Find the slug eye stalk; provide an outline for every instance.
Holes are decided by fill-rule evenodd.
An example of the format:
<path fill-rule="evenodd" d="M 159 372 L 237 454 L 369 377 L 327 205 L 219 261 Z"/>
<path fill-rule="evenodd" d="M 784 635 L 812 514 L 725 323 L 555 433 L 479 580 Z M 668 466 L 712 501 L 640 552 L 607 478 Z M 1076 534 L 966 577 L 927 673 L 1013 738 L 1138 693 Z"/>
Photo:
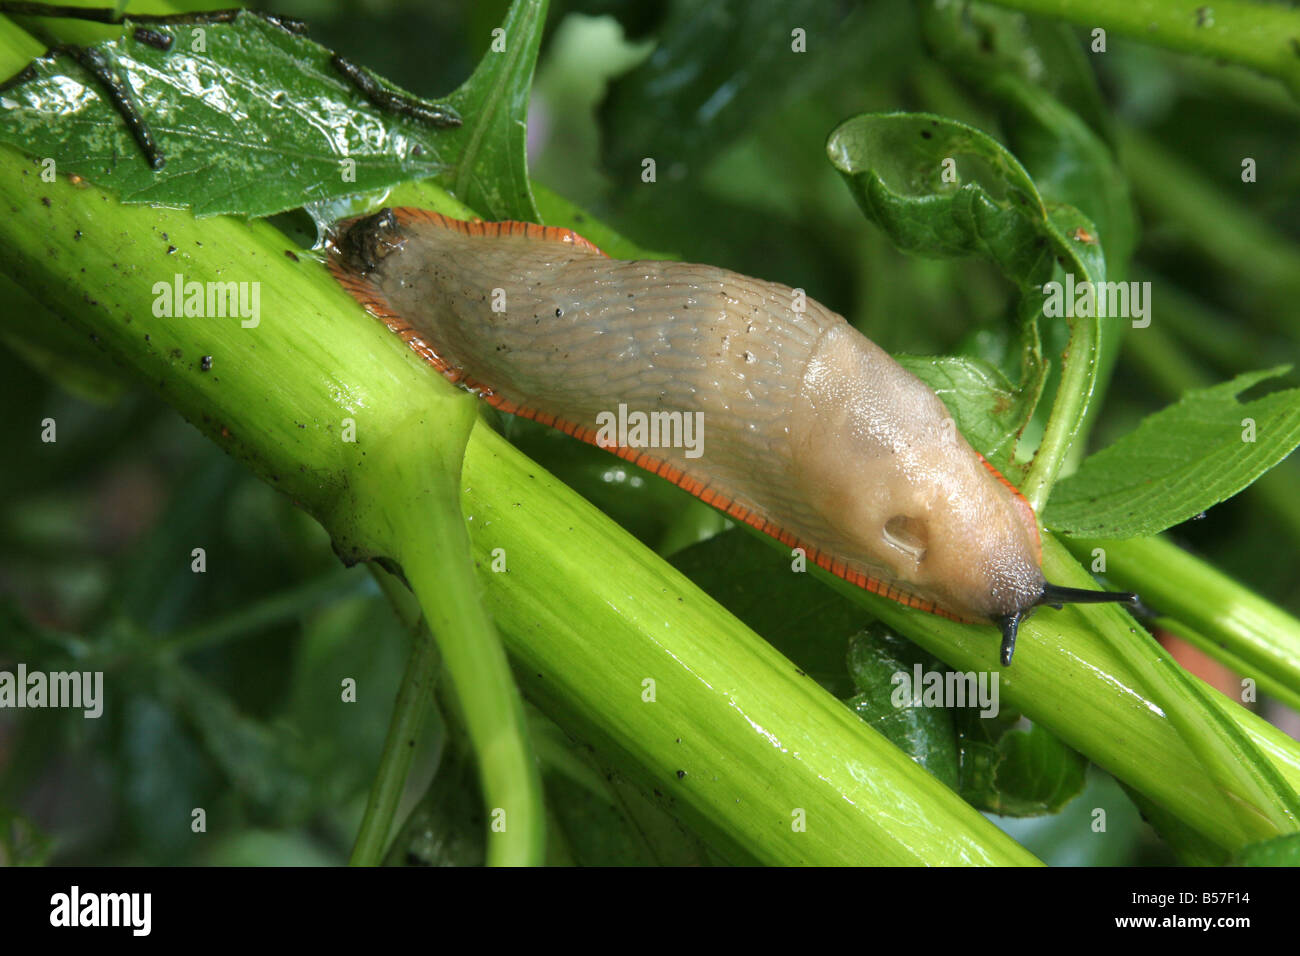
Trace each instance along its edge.
<path fill-rule="evenodd" d="M 1036 607 L 1046 605 L 1059 610 L 1067 603 L 1124 603 L 1136 607 L 1139 602 L 1138 596 L 1130 592 L 1095 591 L 1056 585 L 1049 582 L 1044 584 L 1042 593 L 1037 600 L 1026 608 L 993 619 L 1003 634 L 1001 649 L 1001 664 L 1008 667 L 1012 660 L 1020 624 Z"/>

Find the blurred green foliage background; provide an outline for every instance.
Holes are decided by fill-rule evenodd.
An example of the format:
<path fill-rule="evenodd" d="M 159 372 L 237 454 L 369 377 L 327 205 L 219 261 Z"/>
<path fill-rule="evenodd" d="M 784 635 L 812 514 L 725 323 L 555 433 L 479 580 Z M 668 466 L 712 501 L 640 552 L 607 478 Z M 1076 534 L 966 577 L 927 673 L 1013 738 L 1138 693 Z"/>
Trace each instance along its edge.
<path fill-rule="evenodd" d="M 289 501 L 243 471 L 161 403 L 129 392 L 107 402 L 55 383 L 14 347 L 0 347 L 0 443 L 11 452 L 0 472 L 0 660 L 106 669 L 121 683 L 121 703 L 95 722 L 52 710 L 0 714 L 0 855 L 12 862 L 337 864 L 346 860 L 378 757 L 410 639 L 364 569 L 342 570 L 323 532 Z M 866 3 L 555 0 L 539 64 L 528 133 L 533 177 L 646 247 L 803 287 L 891 352 L 979 354 L 1005 363 L 1011 290 L 983 263 L 906 258 L 866 222 L 823 152 L 826 136 L 843 118 L 867 110 L 922 110 L 945 114 L 999 135 L 999 112 L 929 54 L 918 5 L 900 0 Z M 1105 55 L 1084 54 L 1100 90 L 1096 113 L 1117 145 L 1142 224 L 1127 278 L 1152 282 L 1156 325 L 1127 337 L 1091 446 L 1102 446 L 1187 389 L 1293 359 L 1300 333 L 1300 109 L 1274 81 L 1112 37 Z M 460 84 L 483 53 L 507 3 L 284 0 L 274 10 L 308 19 L 315 39 L 422 95 L 440 95 Z M 638 793 L 607 778 L 598 762 L 538 715 L 533 717 L 548 790 L 552 861 L 631 863 L 665 859 L 649 834 L 667 825 Z M 1291 460 L 1247 492 L 1176 529 L 1177 540 L 1294 613 L 1300 612 L 1300 482 Z M 656 549 L 670 553 L 720 526 L 704 506 L 558 434 L 511 420 L 503 427 L 526 450 Z M 394 851 L 397 862 L 470 862 L 482 856 L 474 783 L 460 748 L 432 719 L 406 802 L 417 817 Z M 1087 839 L 1086 811 L 1117 785 L 1095 772 L 1088 791 L 1056 817 L 1010 823 L 1011 832 L 1048 863 L 1111 864 L 1168 860 L 1135 813 L 1112 822 L 1108 841 Z M 811 49 L 798 70 L 763 60 L 761 37 L 806 21 Z M 222 822 L 204 841 L 193 840 L 188 821 L 195 805 Z M 708 862 L 710 852 L 683 838 L 675 862 Z M 336 706 L 344 676 L 362 688 L 355 706 Z M 642 184 L 640 159 L 657 156 L 659 185 Z M 57 419 L 58 444 L 39 442 L 39 422 Z M 207 573 L 191 573 L 189 553 L 204 547 Z M 1258 182 L 1242 183 L 1242 158 L 1257 161 Z M 423 804 L 416 805 L 440 760 L 444 769 Z"/>

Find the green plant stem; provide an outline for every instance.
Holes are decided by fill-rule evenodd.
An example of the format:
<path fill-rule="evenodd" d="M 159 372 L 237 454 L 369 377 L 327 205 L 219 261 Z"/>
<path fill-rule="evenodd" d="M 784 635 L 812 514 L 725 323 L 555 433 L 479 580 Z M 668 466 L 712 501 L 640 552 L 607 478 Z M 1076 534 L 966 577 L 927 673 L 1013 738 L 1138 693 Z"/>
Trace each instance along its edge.
<path fill-rule="evenodd" d="M 1171 617 L 1155 617 L 1148 626 L 1157 631 L 1164 631 L 1179 638 L 1220 662 L 1238 675 L 1249 675 L 1263 693 L 1275 698 L 1300 713 L 1300 693 L 1288 686 L 1280 683 L 1267 672 L 1260 670 L 1257 666 L 1238 656 L 1221 644 L 1189 627 L 1186 623 Z"/>
<path fill-rule="evenodd" d="M 1022 492 L 1036 512 L 1041 515 L 1054 484 L 1084 428 L 1098 375 L 1098 327 L 1095 319 L 1079 318 L 1072 321 L 1068 348 L 1062 359 L 1060 378 L 1043 436 L 1021 487 Z"/>
<path fill-rule="evenodd" d="M 433 688 L 433 665 L 440 656 L 476 759 L 489 822 L 487 859 L 488 865 L 538 865 L 544 862 L 545 822 L 540 774 L 529 743 L 522 703 L 502 645 L 481 603 L 460 501 L 461 462 L 479 407 L 470 395 L 442 384 L 412 409 L 406 401 L 391 409 L 375 441 L 367 441 L 366 460 L 348 478 L 354 495 L 348 507 L 331 515 L 328 525 L 367 546 L 375 555 L 396 561 L 417 599 L 439 655 L 430 647 L 413 657 L 408 673 L 412 680 Z M 385 785 L 376 806 L 363 860 L 379 862 L 410 756 L 394 757 L 390 749 L 381 765 Z M 410 745 L 417 701 L 411 698 L 397 708 L 394 746 Z"/>
<path fill-rule="evenodd" d="M 350 858 L 351 866 L 374 866 L 382 862 L 396 811 L 407 777 L 417 741 L 424 724 L 438 663 L 437 648 L 420 621 L 412 631 L 412 648 L 396 701 L 379 768 L 372 785 L 363 819 Z"/>
<path fill-rule="evenodd" d="M 1099 605 L 1041 611 L 1023 624 L 1015 665 L 1001 674 L 1002 698 L 1221 847 L 1230 848 L 1257 841 L 1262 833 L 1290 830 L 1286 806 L 1273 811 L 1275 789 L 1284 801 L 1300 784 L 1300 754 L 1289 737 L 1202 684 L 1193 697 L 1184 680 L 1193 682 L 1156 647 L 1131 645 L 1141 631 L 1124 610 L 1115 606 Z M 975 669 L 997 649 L 986 629 L 937 621 L 817 572 L 831 585 L 959 670 Z M 1207 746 L 1198 736 L 1206 732 L 1191 716 L 1203 699 L 1235 729 L 1214 734 L 1221 738 L 1242 730 L 1249 738 L 1246 751 L 1258 750 L 1273 768 L 1251 767 L 1252 757 L 1231 740 Z M 1054 580 L 1073 586 L 1087 586 L 1091 578 L 1049 534 L 1044 541 L 1044 571 Z M 1150 721 L 1163 725 L 1164 742 L 1153 748 Z M 1168 713 L 1156 700 L 1179 707 L 1180 713 Z M 1275 769 L 1282 777 L 1260 783 L 1260 775 L 1272 775 Z M 1092 677 L 1101 679 L 1109 687 L 1092 686 Z M 1243 801 L 1242 794 L 1256 793 L 1254 801 Z M 1079 619 L 1090 621 L 1092 626 L 1077 627 Z M 1236 782 L 1224 787 L 1224 775 Z M 1058 684 L 1053 692 L 1043 684 Z M 1271 812 L 1278 822 L 1267 822 Z"/>
<path fill-rule="evenodd" d="M 503 648 L 482 605 L 471 558 L 470 543 L 460 506 L 461 458 L 458 452 L 432 460 L 405 444 L 393 447 L 386 472 L 409 477 L 402 485 L 428 488 L 421 500 L 405 503 L 386 517 L 393 536 L 396 557 L 417 596 L 442 657 L 476 758 L 489 821 L 487 860 L 490 865 L 538 865 L 544 861 L 546 822 L 539 769 L 530 747 L 523 705 Z M 454 446 L 462 450 L 475 420 L 478 405 L 469 394 L 454 393 L 446 403 L 458 408 L 462 438 Z M 415 449 L 426 444 L 419 440 L 421 422 L 415 421 L 401 433 L 415 437 Z M 456 557 L 445 561 L 443 552 Z"/>
<path fill-rule="evenodd" d="M 1291 40 L 1300 35 L 1300 13 L 1283 5 L 1232 0 L 1217 0 L 1211 5 L 1192 0 L 990 0 L 995 4 L 1029 13 L 1062 19 L 1087 28 L 1099 28 L 1146 43 L 1252 68 L 1284 82 L 1294 95 L 1300 97 L 1300 62 Z"/>
<path fill-rule="evenodd" d="M 1068 538 L 1063 542 L 1081 561 L 1092 561 L 1096 548 L 1105 554 L 1107 576 L 1119 586 L 1136 591 L 1151 608 L 1183 624 L 1212 647 L 1221 646 L 1249 668 L 1242 675 L 1253 676 L 1253 669 L 1296 693 L 1300 691 L 1300 620 L 1164 538 L 1154 537 L 1119 540 Z M 1183 633 L 1177 624 L 1170 626 L 1175 633 Z"/>
<path fill-rule="evenodd" d="M 414 745 L 422 730 L 430 705 L 425 695 L 434 693 L 434 681 L 440 669 L 435 644 L 427 628 L 417 599 L 400 579 L 372 562 L 370 569 L 372 576 L 412 640 L 412 648 L 399 690 L 380 762 L 368 798 L 367 805 L 350 860 L 351 865 L 382 865 L 396 848 L 389 836 L 414 754 Z M 448 774 L 447 761 L 441 760 L 436 770 L 440 774 Z"/>
<path fill-rule="evenodd" d="M 498 640 L 467 582 L 474 578 L 459 510 L 459 463 L 475 412 L 465 397 L 448 390 L 427 409 L 444 414 L 403 420 L 401 395 L 379 402 L 368 401 L 364 389 L 351 391 L 332 374 L 324 382 L 335 409 L 323 418 L 308 416 L 299 402 L 279 407 L 285 418 L 264 417 L 248 431 L 231 428 L 241 416 L 204 420 L 204 430 L 217 437 L 239 457 L 260 459 L 258 471 L 286 490 L 305 474 L 309 481 L 300 498 L 333 534 L 336 549 L 349 561 L 391 558 L 400 563 L 420 602 L 445 659 L 450 681 L 461 689 L 469 735 L 476 750 L 485 798 L 509 804 L 511 825 L 489 842 L 489 863 L 540 864 L 545 833 L 539 776 L 529 750 L 519 699 Z M 186 215 L 190 228 L 169 235 L 173 262 L 111 263 L 110 269 L 125 268 L 124 285 L 139 292 L 188 269 L 215 281 L 223 270 L 188 258 L 221 230 L 213 219 L 201 229 Z M 194 339 L 175 326 L 144 334 L 151 380 L 163 386 L 179 369 L 198 370 Z M 264 223 L 225 233 L 232 254 L 224 264 L 247 281 L 256 281 L 255 258 L 282 257 L 288 241 Z M 259 339 L 260 322 L 239 338 L 225 338 L 231 329 L 203 329 L 204 353 L 220 363 L 222 352 L 233 357 Z M 273 362 L 260 388 L 244 400 L 263 404 L 285 398 L 284 369 Z M 207 377 L 207 385 L 237 392 L 250 385 L 234 362 Z M 88 43 L 106 28 L 63 19 L 58 22 L 59 38 Z M 261 300 L 268 315 L 291 315 L 304 304 L 270 290 Z M 283 353 L 279 357 L 323 372 L 317 342 L 303 341 L 296 360 Z M 135 248 L 154 247 L 147 239 L 162 238 L 151 212 L 143 209 Z M 6 21 L 0 24 L 0 52 L 24 50 L 23 34 Z M 53 187 L 32 175 L 36 167 L 18 160 L 11 172 L 42 188 Z M 7 262 L 6 273 L 18 286 L 32 290 L 22 266 Z M 308 465 L 294 455 L 315 440 L 324 455 Z M 128 325 L 149 306 L 141 302 L 114 317 Z M 372 814 L 367 846 L 387 837 Z M 384 763 L 385 780 L 405 777 L 405 767 Z M 8 77 L 23 64 L 0 59 L 0 73 Z M 351 362 L 345 349 L 332 357 L 340 370 Z M 92 229 L 90 210 L 82 207 L 78 221 Z M 170 338 L 174 344 L 165 355 L 154 351 Z M 274 449 L 257 446 L 277 433 Z M 350 428 L 363 436 L 353 441 L 342 437 Z M 446 211 L 461 214 L 462 208 L 448 201 Z M 107 196 L 95 193 L 99 200 L 118 208 Z M 324 303 L 316 299 L 316 309 L 338 309 Z M 95 221 L 101 230 L 113 215 Z M 68 248 L 69 262 L 81 254 Z M 283 431 L 289 421 L 299 433 Z M 316 435 L 305 435 L 308 420 Z M 391 385 L 391 373 L 378 381 Z"/>
<path fill-rule="evenodd" d="M 465 505 L 492 615 L 505 634 L 529 697 L 558 722 L 605 753 L 622 754 L 620 769 L 733 859 L 774 863 L 918 863 L 927 859 L 1019 865 L 1033 859 L 982 826 L 986 822 L 927 773 L 912 774 L 916 766 L 778 653 L 657 557 L 481 423 L 466 454 Z M 509 574 L 486 571 L 495 548 L 506 549 Z M 818 821 L 801 832 L 793 823 Z"/>

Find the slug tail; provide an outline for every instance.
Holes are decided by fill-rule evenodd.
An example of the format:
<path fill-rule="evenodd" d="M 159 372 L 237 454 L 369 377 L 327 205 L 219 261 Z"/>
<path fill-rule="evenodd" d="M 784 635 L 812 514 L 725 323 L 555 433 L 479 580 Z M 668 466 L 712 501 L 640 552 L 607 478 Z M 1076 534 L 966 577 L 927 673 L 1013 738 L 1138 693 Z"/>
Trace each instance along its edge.
<path fill-rule="evenodd" d="M 363 308 L 400 337 L 410 349 L 452 381 L 460 381 L 461 369 L 453 367 L 426 342 L 407 320 L 394 311 L 378 286 L 363 274 L 347 266 L 346 260 L 331 254 L 328 263 L 329 271 L 348 294 L 359 302 Z"/>
<path fill-rule="evenodd" d="M 459 220 L 433 211 L 415 207 L 386 207 L 371 215 L 346 219 L 337 223 L 326 243 L 328 269 L 344 290 L 404 341 L 409 347 L 450 380 L 478 392 L 490 402 L 494 396 L 491 387 L 467 379 L 463 370 L 451 365 L 435 349 L 391 304 L 378 284 L 371 277 L 383 259 L 401 247 L 407 230 L 432 227 L 458 232 L 471 237 L 516 237 L 545 242 L 557 242 L 605 256 L 598 247 L 571 229 L 513 221 L 488 222 Z M 517 415 L 527 412 L 506 408 Z"/>

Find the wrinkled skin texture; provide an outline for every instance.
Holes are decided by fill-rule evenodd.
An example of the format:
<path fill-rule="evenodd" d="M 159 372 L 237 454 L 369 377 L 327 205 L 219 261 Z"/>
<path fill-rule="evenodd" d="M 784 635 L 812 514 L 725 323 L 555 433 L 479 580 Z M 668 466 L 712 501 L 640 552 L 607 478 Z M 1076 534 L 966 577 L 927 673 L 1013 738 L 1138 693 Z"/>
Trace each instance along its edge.
<path fill-rule="evenodd" d="M 667 476 L 737 517 L 804 549 L 837 573 L 915 606 L 967 620 L 991 620 L 1031 608 L 1043 594 L 1038 534 L 1032 510 L 970 448 L 935 393 L 837 315 L 789 288 L 710 266 L 661 261 L 613 261 L 570 232 L 518 224 L 458 223 L 421 210 L 399 209 L 343 224 L 332 250 L 331 267 L 347 289 L 447 374 L 507 410 L 577 426 L 573 433 L 592 441 L 600 412 L 703 412 L 702 455 L 690 459 L 683 448 L 645 448 Z"/>

